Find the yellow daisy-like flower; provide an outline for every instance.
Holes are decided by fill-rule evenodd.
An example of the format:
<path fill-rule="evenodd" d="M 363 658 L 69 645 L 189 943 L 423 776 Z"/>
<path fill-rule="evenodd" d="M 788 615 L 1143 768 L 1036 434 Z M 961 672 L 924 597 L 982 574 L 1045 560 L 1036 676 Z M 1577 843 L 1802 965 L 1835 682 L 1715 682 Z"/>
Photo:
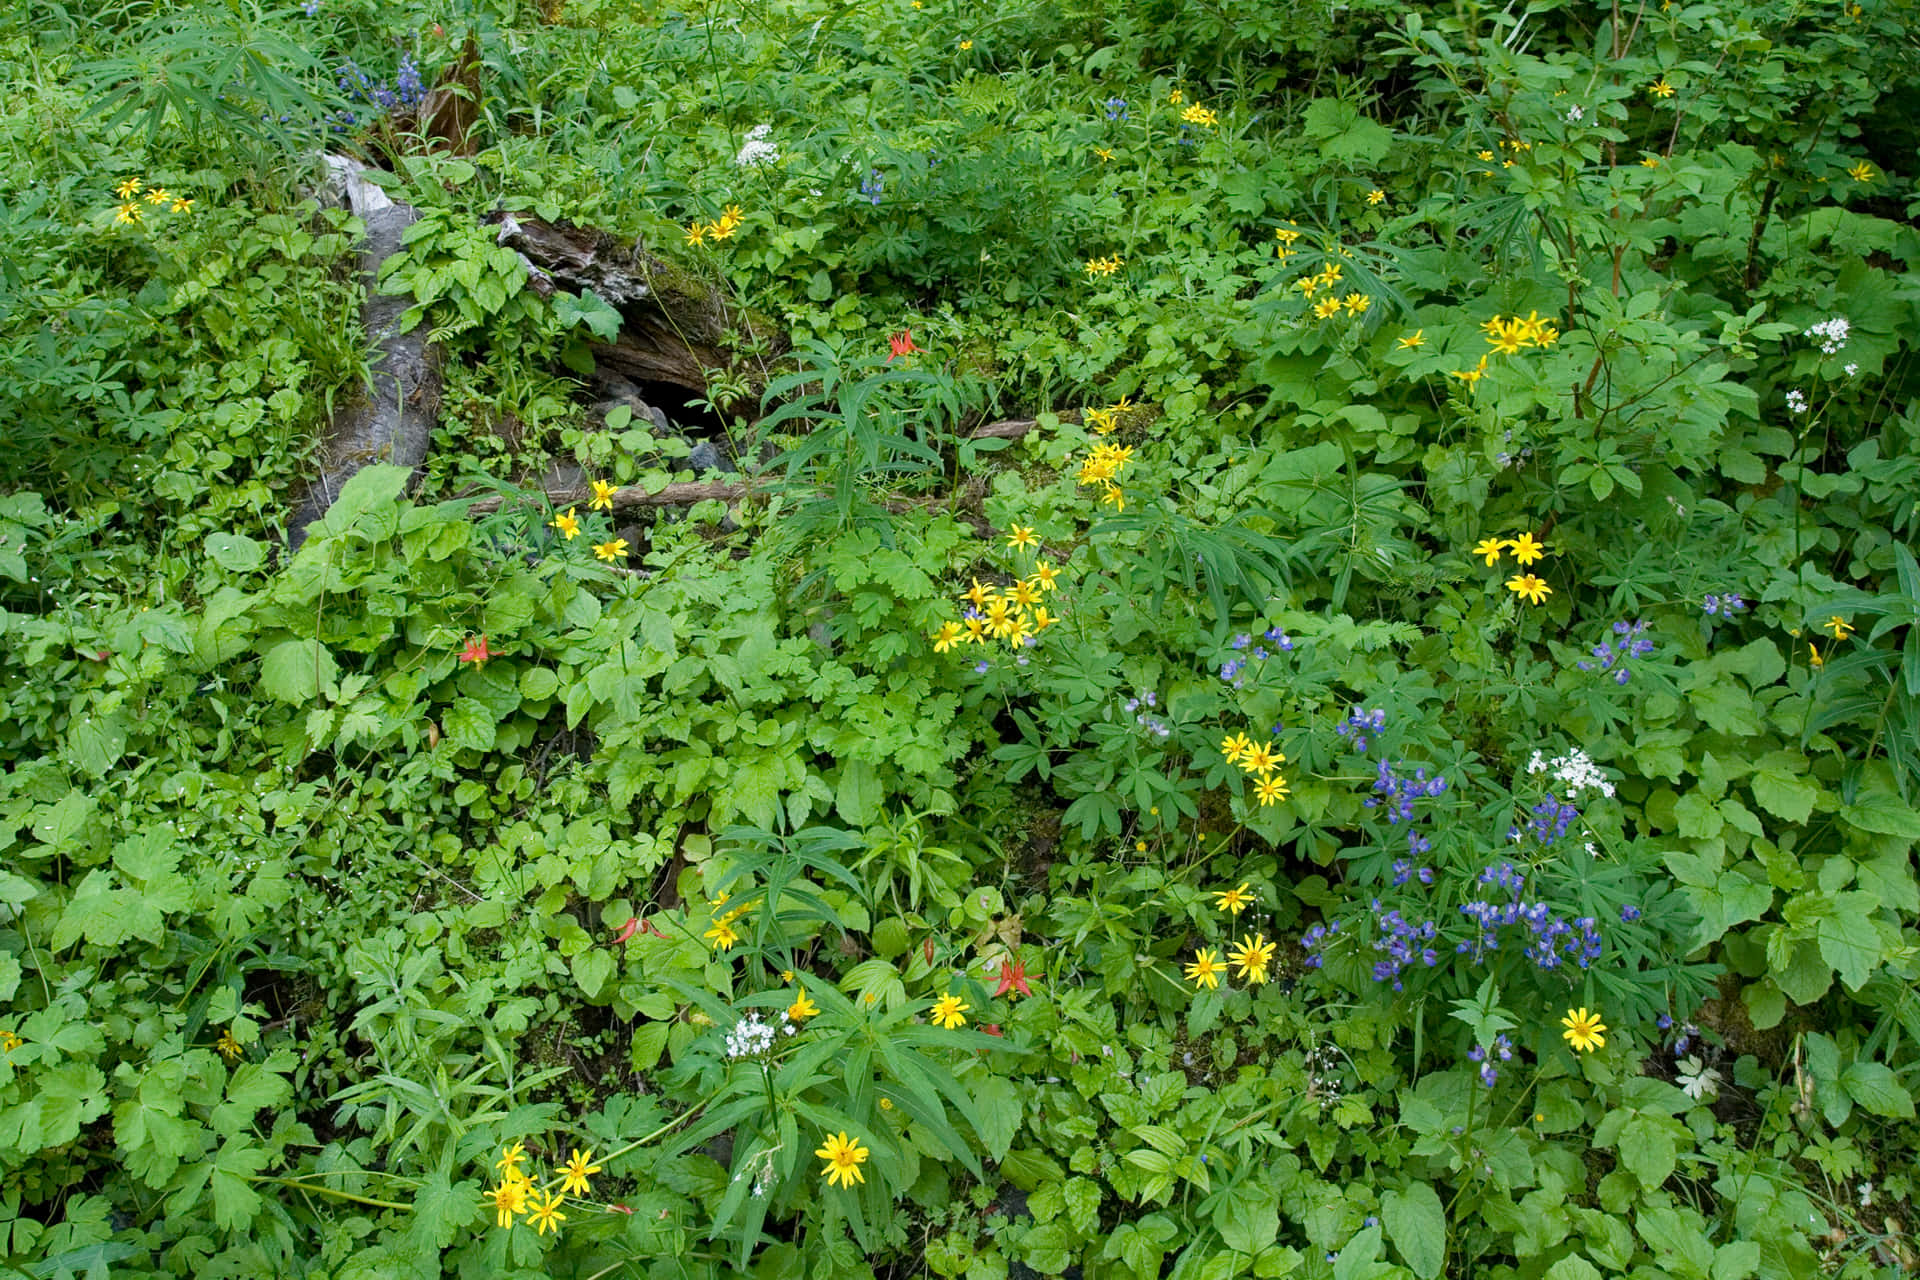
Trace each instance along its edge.
<path fill-rule="evenodd" d="M 1316 318 L 1325 319 L 1338 315 L 1341 309 L 1340 300 L 1330 294 L 1330 295 L 1316 303 L 1312 310 Z"/>
<path fill-rule="evenodd" d="M 518 1178 L 506 1177 L 501 1184 L 486 1194 L 496 1210 L 497 1223 L 500 1227 L 510 1229 L 514 1224 L 516 1215 L 526 1212 L 530 1184 Z"/>
<path fill-rule="evenodd" d="M 798 989 L 795 1000 L 788 1006 L 786 1013 L 790 1020 L 796 1023 L 804 1022 L 808 1018 L 818 1015 L 820 1011 L 819 1007 L 812 1002 L 802 987 Z"/>
<path fill-rule="evenodd" d="M 843 1131 L 825 1139 L 825 1144 L 814 1153 L 828 1162 L 821 1172 L 830 1185 L 850 1187 L 856 1183 L 864 1183 L 864 1175 L 859 1166 L 869 1158 L 869 1151 Z"/>
<path fill-rule="evenodd" d="M 1865 183 L 1871 181 L 1878 175 L 1872 165 L 1864 161 L 1860 161 L 1847 170 L 1848 174 L 1855 182 Z"/>
<path fill-rule="evenodd" d="M 1490 150 L 1482 150 L 1476 153 L 1476 159 L 1483 162 L 1491 162 L 1494 158 L 1494 153 Z"/>
<path fill-rule="evenodd" d="M 732 238 L 737 228 L 737 222 L 723 221 L 715 221 L 708 226 L 707 233 L 709 238 L 716 242 L 724 241 Z"/>
<path fill-rule="evenodd" d="M 184 213 L 189 212 L 194 202 L 192 198 L 176 196 L 171 205 L 171 211 L 175 213 Z"/>
<path fill-rule="evenodd" d="M 590 509 L 599 510 L 613 510 L 613 498 L 616 492 L 616 487 L 602 480 L 597 479 L 592 482 L 592 497 L 590 503 Z"/>
<path fill-rule="evenodd" d="M 1417 329 L 1410 335 L 1404 336 L 1397 340 L 1397 349 L 1408 350 L 1414 350 L 1423 346 L 1425 341 L 1423 329 Z"/>
<path fill-rule="evenodd" d="M 1021 607 L 1030 607 L 1038 603 L 1042 597 L 1042 589 L 1030 579 L 1017 580 L 1009 592 L 1009 597 L 1014 605 Z"/>
<path fill-rule="evenodd" d="M 1493 566 L 1500 558 L 1508 544 L 1505 540 L 1498 538 L 1486 538 L 1475 545 L 1471 554 L 1483 557 L 1485 565 L 1489 567 Z"/>
<path fill-rule="evenodd" d="M 215 1045 L 216 1050 L 230 1063 L 241 1057 L 244 1051 L 242 1047 L 232 1034 L 231 1028 L 223 1029 Z"/>
<path fill-rule="evenodd" d="M 1186 967 L 1185 976 L 1198 987 L 1209 989 L 1218 989 L 1220 975 L 1226 971 L 1226 966 L 1219 961 L 1216 952 L 1211 949 L 1202 948 L 1196 951 L 1193 961 Z"/>
<path fill-rule="evenodd" d="M 1280 227 L 1275 227 L 1275 239 L 1289 246 L 1298 241 L 1302 233 L 1296 229 Z"/>
<path fill-rule="evenodd" d="M 1096 146 L 1093 149 L 1095 155 L 1103 162 L 1111 161 L 1114 157 L 1114 152 L 1110 149 Z"/>
<path fill-rule="evenodd" d="M 594 545 L 593 549 L 596 556 L 603 561 L 612 562 L 627 556 L 628 552 L 628 542 L 623 538 L 616 538 L 609 542 Z"/>
<path fill-rule="evenodd" d="M 1655 155 L 1649 155 L 1642 158 L 1639 163 L 1643 168 L 1654 169 L 1659 167 L 1661 162 L 1660 158 Z"/>
<path fill-rule="evenodd" d="M 1214 127 L 1218 122 L 1217 113 L 1210 109 L 1194 104 L 1186 108 L 1182 115 L 1182 119 L 1187 122 L 1205 127 Z"/>
<path fill-rule="evenodd" d="M 1376 188 L 1370 191 L 1366 197 L 1366 203 L 1370 206 L 1376 206 L 1384 202 L 1387 198 L 1386 193 L 1381 189 Z"/>
<path fill-rule="evenodd" d="M 10 1029 L 0 1029 L 0 1053 L 9 1054 L 24 1044 L 25 1040 Z"/>
<path fill-rule="evenodd" d="M 1037 546 L 1039 541 L 1032 527 L 1016 524 L 1012 526 L 1006 545 L 1011 549 L 1026 550 Z"/>
<path fill-rule="evenodd" d="M 1221 743 L 1220 750 L 1227 761 L 1232 764 L 1238 764 L 1242 757 L 1253 750 L 1253 743 L 1243 732 L 1227 736 Z"/>
<path fill-rule="evenodd" d="M 1530 340 L 1530 334 L 1517 318 L 1511 322 L 1503 322 L 1492 332 L 1487 335 L 1486 340 L 1499 354 L 1508 355 L 1517 354 Z"/>
<path fill-rule="evenodd" d="M 117 224 L 126 225 L 134 225 L 140 223 L 143 217 L 143 211 L 138 204 L 130 201 L 116 207 L 114 220 Z"/>
<path fill-rule="evenodd" d="M 551 1229 L 556 1235 L 559 1230 L 559 1225 L 567 1216 L 559 1211 L 559 1206 L 564 1203 L 564 1198 L 548 1191 L 543 1194 L 539 1192 L 532 1193 L 528 1209 L 529 1221 L 536 1225 L 537 1234 L 544 1235 Z"/>
<path fill-rule="evenodd" d="M 1103 490 L 1099 501 L 1104 505 L 1110 505 L 1118 512 L 1123 512 L 1126 504 L 1123 490 L 1118 485 L 1108 484 Z"/>
<path fill-rule="evenodd" d="M 1483 355 L 1475 367 L 1468 370 L 1450 371 L 1449 376 L 1460 379 L 1471 389 L 1477 386 L 1478 381 L 1485 376 L 1487 365 L 1487 358 Z"/>
<path fill-rule="evenodd" d="M 977 616 L 962 620 L 966 631 L 965 642 L 972 644 L 984 643 L 987 637 L 987 629 L 985 619 Z"/>
<path fill-rule="evenodd" d="M 690 246 L 704 245 L 707 235 L 706 224 L 696 221 L 689 225 L 684 243 Z"/>
<path fill-rule="evenodd" d="M 1276 944 L 1266 941 L 1263 934 L 1256 934 L 1249 938 L 1243 935 L 1241 942 L 1229 953 L 1229 958 L 1240 971 L 1240 976 L 1252 985 L 1264 984 L 1268 979 L 1267 969 L 1273 957 Z"/>
<path fill-rule="evenodd" d="M 1516 538 L 1507 540 L 1506 545 L 1513 553 L 1517 562 L 1523 566 L 1529 565 L 1542 558 L 1545 552 L 1544 544 L 1536 541 L 1530 532 L 1524 532 Z"/>
<path fill-rule="evenodd" d="M 947 652 L 959 643 L 963 643 L 964 629 L 959 622 L 949 621 L 942 625 L 932 637 L 935 653 Z"/>
<path fill-rule="evenodd" d="M 744 219 L 743 209 L 736 204 L 728 204 L 723 210 L 721 223 L 736 228 Z"/>
<path fill-rule="evenodd" d="M 1236 916 L 1257 900 L 1256 896 L 1251 893 L 1249 884 L 1244 882 L 1235 888 L 1215 893 L 1216 908 Z"/>
<path fill-rule="evenodd" d="M 1809 641 L 1809 663 L 1812 668 L 1818 669 L 1824 666 L 1824 658 L 1815 644 Z"/>
<path fill-rule="evenodd" d="M 141 190 L 144 184 L 142 179 L 138 177 L 130 177 L 115 185 L 114 189 L 116 196 L 123 200 L 130 200 Z"/>
<path fill-rule="evenodd" d="M 1553 592 L 1551 587 L 1533 573 L 1527 573 L 1508 580 L 1505 586 L 1535 605 L 1542 603 L 1545 597 Z"/>
<path fill-rule="evenodd" d="M 938 999 L 929 1014 L 930 1021 L 944 1029 L 955 1029 L 965 1023 L 964 1012 L 970 1010 L 970 1005 L 964 1003 L 959 996 L 949 993 Z"/>
<path fill-rule="evenodd" d="M 1263 777 L 1255 787 L 1255 794 L 1263 808 L 1286 798 L 1289 793 L 1285 779 L 1277 774 Z"/>
<path fill-rule="evenodd" d="M 523 1142 L 517 1142 L 509 1146 L 503 1146 L 503 1156 L 496 1162 L 495 1167 L 500 1170 L 503 1181 L 518 1181 L 525 1179 L 519 1165 L 527 1159 Z"/>
<path fill-rule="evenodd" d="M 562 1181 L 561 1190 L 567 1194 L 588 1194 L 591 1189 L 589 1178 L 600 1171 L 602 1167 L 591 1163 L 593 1154 L 591 1149 L 583 1153 L 574 1149 L 561 1171 Z"/>
<path fill-rule="evenodd" d="M 163 187 L 156 187 L 147 191 L 142 198 L 149 204 L 156 206 L 167 203 L 172 197 L 172 193 Z"/>
<path fill-rule="evenodd" d="M 571 541 L 580 534 L 580 525 L 576 514 L 577 508 L 569 508 L 567 512 L 559 515 L 551 522 L 551 526 L 562 534 L 564 539 Z"/>
<path fill-rule="evenodd" d="M 1851 623 L 1837 615 L 1832 615 L 1826 624 L 1822 624 L 1822 629 L 1830 631 L 1836 641 L 1844 639 L 1855 630 Z"/>
<path fill-rule="evenodd" d="M 1176 88 L 1170 91 L 1169 98 L 1170 103 L 1176 105 L 1182 103 L 1184 99 L 1184 95 L 1182 90 Z"/>
<path fill-rule="evenodd" d="M 1665 99 L 1673 97 L 1676 91 L 1663 74 L 1648 87 L 1648 92 L 1657 97 Z"/>
<path fill-rule="evenodd" d="M 1246 773 L 1264 776 L 1285 762 L 1285 756 L 1265 743 L 1256 743 L 1243 753 L 1240 766 Z"/>
<path fill-rule="evenodd" d="M 971 582 L 971 589 L 963 594 L 962 598 L 966 600 L 976 609 L 983 609 L 987 602 L 994 598 L 996 593 L 993 587 L 981 585 L 975 577 Z"/>
<path fill-rule="evenodd" d="M 702 936 L 710 940 L 713 947 L 718 950 L 727 951 L 740 940 L 740 936 L 732 927 L 730 920 L 721 919 L 712 921 L 712 925 Z"/>
<path fill-rule="evenodd" d="M 1604 1046 L 1605 1040 L 1603 1033 L 1608 1029 L 1601 1021 L 1601 1014 L 1596 1010 L 1591 1013 L 1584 1007 L 1576 1009 L 1570 1009 L 1561 1021 L 1564 1028 L 1563 1037 L 1576 1052 L 1588 1052 Z"/>
<path fill-rule="evenodd" d="M 1313 276 L 1302 276 L 1295 280 L 1294 287 L 1300 290 L 1305 298 L 1312 298 L 1321 286 L 1319 280 Z"/>
<path fill-rule="evenodd" d="M 971 39 L 964 39 L 959 42 L 959 48 L 963 51 L 972 50 L 974 43 Z"/>
<path fill-rule="evenodd" d="M 1343 305 L 1350 314 L 1358 315 L 1363 313 L 1369 309 L 1371 302 L 1370 296 L 1356 291 L 1347 294 L 1343 300 Z"/>
<path fill-rule="evenodd" d="M 1038 607 L 1033 614 L 1033 632 L 1037 634 L 1056 624 L 1060 621 L 1059 617 L 1049 613 L 1045 607 Z"/>
<path fill-rule="evenodd" d="M 1052 592 L 1056 590 L 1059 570 L 1045 561 L 1038 561 L 1029 579 L 1045 592 Z"/>

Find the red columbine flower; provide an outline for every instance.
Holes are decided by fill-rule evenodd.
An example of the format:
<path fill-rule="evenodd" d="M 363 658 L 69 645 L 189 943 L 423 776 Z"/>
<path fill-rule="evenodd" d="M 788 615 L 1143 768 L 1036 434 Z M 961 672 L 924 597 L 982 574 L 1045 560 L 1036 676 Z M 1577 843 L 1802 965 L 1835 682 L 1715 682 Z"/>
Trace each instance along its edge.
<path fill-rule="evenodd" d="M 1002 1029 L 999 1024 L 984 1024 L 980 1029 L 987 1034 L 1004 1038 Z"/>
<path fill-rule="evenodd" d="M 1028 977 L 1023 961 L 1015 959 L 1004 961 L 998 977 L 998 985 L 994 993 L 996 997 L 1015 991 L 1022 995 L 1031 996 L 1032 992 L 1028 982 Z"/>
<path fill-rule="evenodd" d="M 470 639 L 465 648 L 459 655 L 459 662 L 472 662 L 478 664 L 482 664 L 492 656 L 488 648 L 488 637 L 483 635 L 476 640 Z"/>
<path fill-rule="evenodd" d="M 610 945 L 618 945 L 629 941 L 641 927 L 641 919 L 637 916 L 630 919 L 616 934 L 610 941 Z"/>
<path fill-rule="evenodd" d="M 914 345 L 910 328 L 898 334 L 890 335 L 889 339 L 891 352 L 887 362 L 891 363 L 892 359 L 909 355 L 922 350 Z"/>

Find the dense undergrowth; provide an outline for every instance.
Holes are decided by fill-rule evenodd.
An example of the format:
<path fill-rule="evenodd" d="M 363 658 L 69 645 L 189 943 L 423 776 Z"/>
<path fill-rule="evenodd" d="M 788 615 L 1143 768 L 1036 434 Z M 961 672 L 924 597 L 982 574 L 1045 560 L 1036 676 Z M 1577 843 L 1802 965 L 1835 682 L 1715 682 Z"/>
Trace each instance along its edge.
<path fill-rule="evenodd" d="M 0 421 L 0 1001 L 0 1257 L 25 1276 L 888 1276 L 1782 1278 L 1912 1272 L 1920 972 L 1920 584 L 1916 22 L 1895 1 L 1468 4 L 786 3 L 687 10 L 598 0 L 37 5 L 0 23 Z M 649 490 L 702 476 L 686 436 L 593 404 L 591 342 L 616 319 L 597 296 L 537 297 L 483 219 L 502 210 L 634 236 L 786 337 L 743 322 L 704 399 L 670 408 L 744 467 L 748 496 L 658 515 L 467 498 L 534 491 L 555 466 Z M 423 485 L 370 465 L 296 552 L 282 537 L 317 439 L 367 373 L 351 217 L 314 197 L 326 147 L 375 163 L 425 219 L 381 277 L 445 345 L 446 397 Z M 472 157 L 433 153 L 408 126 L 464 47 L 478 58 Z M 1037 418 L 1024 436 L 973 434 L 992 418 Z"/>

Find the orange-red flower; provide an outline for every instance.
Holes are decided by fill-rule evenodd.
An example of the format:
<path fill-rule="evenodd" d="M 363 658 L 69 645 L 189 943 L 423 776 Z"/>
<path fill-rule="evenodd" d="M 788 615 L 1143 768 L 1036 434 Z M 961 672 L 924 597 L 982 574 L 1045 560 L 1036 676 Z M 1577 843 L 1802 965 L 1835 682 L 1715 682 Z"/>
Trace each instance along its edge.
<path fill-rule="evenodd" d="M 467 645 L 459 655 L 459 662 L 471 662 L 477 664 L 483 664 L 492 656 L 488 647 L 488 638 L 485 634 L 475 639 L 469 639 Z"/>
<path fill-rule="evenodd" d="M 891 363 L 894 358 L 902 358 L 922 350 L 914 345 L 910 328 L 897 334 L 890 335 L 889 340 L 891 351 L 887 363 Z"/>

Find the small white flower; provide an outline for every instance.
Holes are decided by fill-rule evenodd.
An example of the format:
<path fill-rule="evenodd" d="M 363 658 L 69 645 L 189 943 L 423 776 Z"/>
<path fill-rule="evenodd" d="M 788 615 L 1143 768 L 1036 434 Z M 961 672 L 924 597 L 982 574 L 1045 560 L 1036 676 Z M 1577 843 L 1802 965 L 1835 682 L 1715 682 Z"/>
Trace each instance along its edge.
<path fill-rule="evenodd" d="M 751 129 L 736 156 L 735 163 L 737 167 L 757 168 L 776 163 L 780 158 L 779 148 L 767 140 L 772 128 L 771 124 L 760 124 Z"/>
<path fill-rule="evenodd" d="M 1869 1182 L 1863 1182 L 1857 1187 L 1860 1207 L 1864 1209 L 1871 1206 L 1873 1199 L 1873 1184 Z"/>
<path fill-rule="evenodd" d="M 1785 402 L 1790 411 L 1798 413 L 1805 412 L 1808 407 L 1808 401 L 1802 392 L 1796 389 L 1785 392 Z"/>
<path fill-rule="evenodd" d="M 1850 362 L 1844 366 L 1844 371 L 1849 377 L 1854 375 L 1858 372 L 1859 364 Z"/>
<path fill-rule="evenodd" d="M 1580 122 L 1583 118 L 1584 112 L 1581 106 L 1576 104 L 1570 107 L 1565 118 L 1569 122 Z"/>

